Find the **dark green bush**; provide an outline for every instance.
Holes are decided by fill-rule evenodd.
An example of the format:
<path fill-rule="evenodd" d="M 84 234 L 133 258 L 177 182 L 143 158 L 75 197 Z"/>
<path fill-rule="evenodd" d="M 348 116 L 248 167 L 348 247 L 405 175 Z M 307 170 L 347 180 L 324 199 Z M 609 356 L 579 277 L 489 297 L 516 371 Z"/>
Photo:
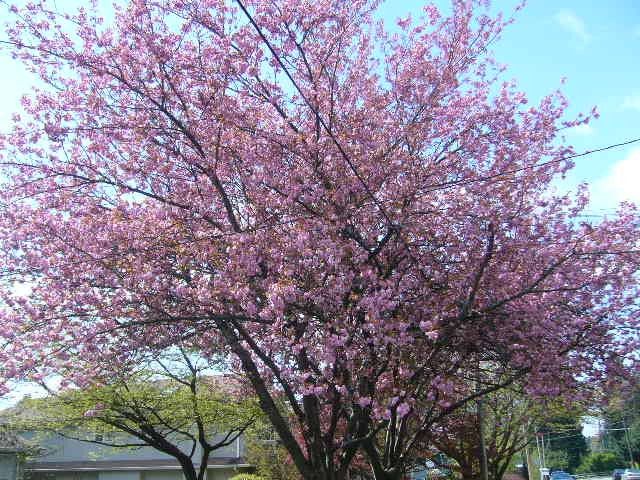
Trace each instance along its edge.
<path fill-rule="evenodd" d="M 576 470 L 576 473 L 608 473 L 617 468 L 621 468 L 625 466 L 625 462 L 617 453 L 609 452 L 599 452 L 597 453 L 591 453 L 585 457 L 580 465 Z"/>

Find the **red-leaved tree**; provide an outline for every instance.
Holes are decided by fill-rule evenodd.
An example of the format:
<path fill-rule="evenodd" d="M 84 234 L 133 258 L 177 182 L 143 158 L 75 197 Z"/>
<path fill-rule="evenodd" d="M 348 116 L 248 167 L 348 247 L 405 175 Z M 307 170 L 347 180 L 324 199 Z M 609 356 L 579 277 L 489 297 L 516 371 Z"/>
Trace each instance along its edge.
<path fill-rule="evenodd" d="M 483 2 L 455 0 L 448 18 L 429 5 L 420 19 L 401 19 L 390 32 L 375 21 L 376 0 L 129 0 L 107 23 L 85 9 L 71 15 L 55 11 L 54 1 L 36 0 L 22 7 L 6 6 L 11 13 L 6 47 L 42 80 L 43 86 L 25 99 L 12 131 L 0 138 L 2 156 L 0 237 L 5 301 L 0 329 L 0 376 L 5 380 L 63 377 L 65 384 L 81 386 L 135 364 L 138 352 L 182 342 L 207 354 L 226 350 L 245 374 L 301 475 L 306 479 L 343 479 L 353 461 L 363 459 L 377 480 L 399 478 L 445 417 L 471 400 L 519 380 L 532 396 L 554 395 L 586 384 L 594 386 L 634 367 L 637 322 L 638 227 L 635 206 L 622 205 L 618 214 L 591 226 L 581 219 L 589 198 L 584 187 L 572 196 L 554 193 L 550 186 L 571 167 L 572 150 L 558 135 L 562 129 L 591 119 L 564 120 L 565 98 L 557 91 L 533 106 L 513 84 L 498 82 L 501 70 L 487 51 L 508 21 L 483 14 Z M 30 294 L 18 294 L 13 282 L 26 284 Z"/>

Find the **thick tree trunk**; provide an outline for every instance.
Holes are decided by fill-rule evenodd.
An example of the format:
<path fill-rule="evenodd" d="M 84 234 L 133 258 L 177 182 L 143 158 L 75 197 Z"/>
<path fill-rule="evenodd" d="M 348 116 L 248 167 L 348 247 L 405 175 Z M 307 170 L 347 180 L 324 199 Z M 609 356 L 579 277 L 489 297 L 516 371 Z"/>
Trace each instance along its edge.
<path fill-rule="evenodd" d="M 477 466 L 473 462 L 469 463 L 462 463 L 458 460 L 460 476 L 462 480 L 481 480 L 481 474 Z"/>
<path fill-rule="evenodd" d="M 190 461 L 179 460 L 183 473 L 185 480 L 198 480 L 198 475 L 194 466 L 192 462 Z"/>
<path fill-rule="evenodd" d="M 396 469 L 390 471 L 388 470 L 374 471 L 374 480 L 401 480 L 402 476 L 401 472 Z"/>
<path fill-rule="evenodd" d="M 489 475 L 488 468 L 487 454 L 484 435 L 484 410 L 483 399 L 481 396 L 477 401 L 477 411 L 478 429 L 479 437 L 480 459 L 480 480 L 488 480 Z"/>
<path fill-rule="evenodd" d="M 304 480 L 348 480 L 348 473 L 335 470 L 318 469 L 310 476 L 300 476 Z"/>
<path fill-rule="evenodd" d="M 203 452 L 201 456 L 199 469 L 197 473 L 197 480 L 206 480 L 208 464 L 210 453 L 205 450 L 203 450 Z"/>

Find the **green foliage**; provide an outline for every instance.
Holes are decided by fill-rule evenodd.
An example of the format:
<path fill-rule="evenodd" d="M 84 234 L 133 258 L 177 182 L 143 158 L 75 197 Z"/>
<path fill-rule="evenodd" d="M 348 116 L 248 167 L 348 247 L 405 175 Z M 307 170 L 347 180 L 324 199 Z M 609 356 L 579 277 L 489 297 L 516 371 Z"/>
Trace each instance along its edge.
<path fill-rule="evenodd" d="M 591 473 L 605 473 L 609 474 L 614 468 L 619 468 L 625 464 L 623 460 L 616 452 L 598 452 L 596 453 L 592 453 L 586 456 L 580 465 L 576 470 L 576 473 L 584 474 Z"/>
<path fill-rule="evenodd" d="M 548 466 L 553 469 L 561 469 L 574 473 L 588 452 L 588 444 L 582 433 L 582 419 L 586 411 L 578 406 L 571 408 L 557 405 L 552 408 L 551 413 L 540 427 L 539 431 L 545 434 L 545 444 L 547 448 L 546 458 Z"/>
<path fill-rule="evenodd" d="M 47 436 L 51 433 L 63 434 L 68 437 L 97 444 L 96 455 L 104 455 L 109 449 L 148 446 L 165 452 L 170 446 L 185 443 L 195 445 L 205 443 L 220 449 L 218 434 L 229 433 L 231 442 L 262 415 L 257 401 L 252 397 L 243 395 L 239 383 L 232 378 L 213 374 L 208 360 L 196 357 L 181 348 L 175 355 L 170 352 L 141 365 L 135 370 L 121 375 L 115 374 L 102 384 L 82 389 L 69 389 L 45 398 L 26 399 L 4 415 L 4 421 L 16 430 L 34 432 L 37 438 Z M 190 479 L 195 473 L 188 471 Z"/>
<path fill-rule="evenodd" d="M 247 461 L 255 466 L 258 478 L 269 480 L 295 480 L 299 478 L 298 472 L 285 449 L 280 445 L 267 445 L 261 444 L 255 440 L 246 441 Z"/>
<path fill-rule="evenodd" d="M 181 348 L 152 357 L 147 363 L 141 363 L 132 371 L 114 373 L 100 385 L 94 385 L 84 389 L 69 389 L 40 399 L 26 399 L 2 417 L 15 430 L 29 432 L 36 435 L 31 439 L 36 444 L 52 433 L 98 445 L 92 455 L 99 458 L 114 449 L 147 446 L 172 455 L 178 445 L 185 445 L 190 454 L 188 461 L 180 460 L 185 479 L 197 480 L 207 462 L 193 463 L 197 445 L 206 446 L 206 455 L 233 442 L 263 414 L 254 397 L 245 395 L 239 382 L 233 378 L 213 374 L 210 361 Z M 251 477 L 243 480 L 261 480 Z"/>
<path fill-rule="evenodd" d="M 242 473 L 235 475 L 228 480 L 266 480 L 262 476 L 254 474 L 246 473 Z"/>
<path fill-rule="evenodd" d="M 625 460 L 624 466 L 629 466 L 629 449 L 635 462 L 640 462 L 640 388 L 637 387 L 630 391 L 622 391 L 612 395 L 609 406 L 604 410 L 605 430 L 605 436 L 603 440 L 608 448 L 615 452 Z M 628 427 L 628 432 L 623 429 Z"/>
<path fill-rule="evenodd" d="M 569 456 L 567 451 L 561 450 L 552 450 L 545 454 L 546 466 L 552 470 L 562 470 L 566 471 L 570 469 L 569 464 Z"/>
<path fill-rule="evenodd" d="M 245 438 L 246 459 L 248 463 L 254 466 L 256 470 L 257 477 L 266 480 L 298 480 L 300 477 L 298 472 L 290 458 L 288 453 L 284 447 L 276 440 L 274 440 L 272 435 L 265 434 L 268 429 L 265 422 L 261 426 L 265 428 L 252 429 Z M 244 479 L 247 480 L 256 480 L 254 479 Z"/>
<path fill-rule="evenodd" d="M 234 431 L 250 422 L 260 414 L 259 406 L 253 398 L 233 396 L 218 385 L 214 377 L 195 376 L 191 379 L 178 377 L 173 378 L 159 377 L 155 372 L 144 370 L 125 379 L 117 379 L 107 385 L 96 386 L 81 390 L 69 390 L 62 393 L 44 398 L 23 400 L 13 411 L 10 420 L 15 429 L 37 431 L 74 431 L 74 436 L 87 440 L 95 439 L 96 434 L 102 436 L 104 442 L 118 444 L 123 432 L 139 431 L 142 424 L 151 423 L 159 433 L 168 433 L 177 429 L 187 432 L 197 431 L 197 422 L 206 425 L 209 433 Z"/>

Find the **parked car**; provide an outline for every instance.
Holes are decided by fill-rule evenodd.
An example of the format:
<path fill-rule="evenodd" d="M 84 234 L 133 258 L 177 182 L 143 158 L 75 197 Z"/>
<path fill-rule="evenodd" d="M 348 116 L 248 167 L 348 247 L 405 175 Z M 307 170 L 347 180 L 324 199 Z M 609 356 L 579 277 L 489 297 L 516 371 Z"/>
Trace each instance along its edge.
<path fill-rule="evenodd" d="M 614 469 L 612 473 L 612 480 L 621 480 L 621 477 L 622 475 L 625 471 L 625 469 Z"/>
<path fill-rule="evenodd" d="M 640 480 L 640 470 L 636 469 L 626 469 L 622 475 L 621 476 L 621 480 Z"/>
<path fill-rule="evenodd" d="M 562 470 L 554 470 L 549 477 L 550 480 L 574 480 L 574 476 L 569 473 Z"/>

